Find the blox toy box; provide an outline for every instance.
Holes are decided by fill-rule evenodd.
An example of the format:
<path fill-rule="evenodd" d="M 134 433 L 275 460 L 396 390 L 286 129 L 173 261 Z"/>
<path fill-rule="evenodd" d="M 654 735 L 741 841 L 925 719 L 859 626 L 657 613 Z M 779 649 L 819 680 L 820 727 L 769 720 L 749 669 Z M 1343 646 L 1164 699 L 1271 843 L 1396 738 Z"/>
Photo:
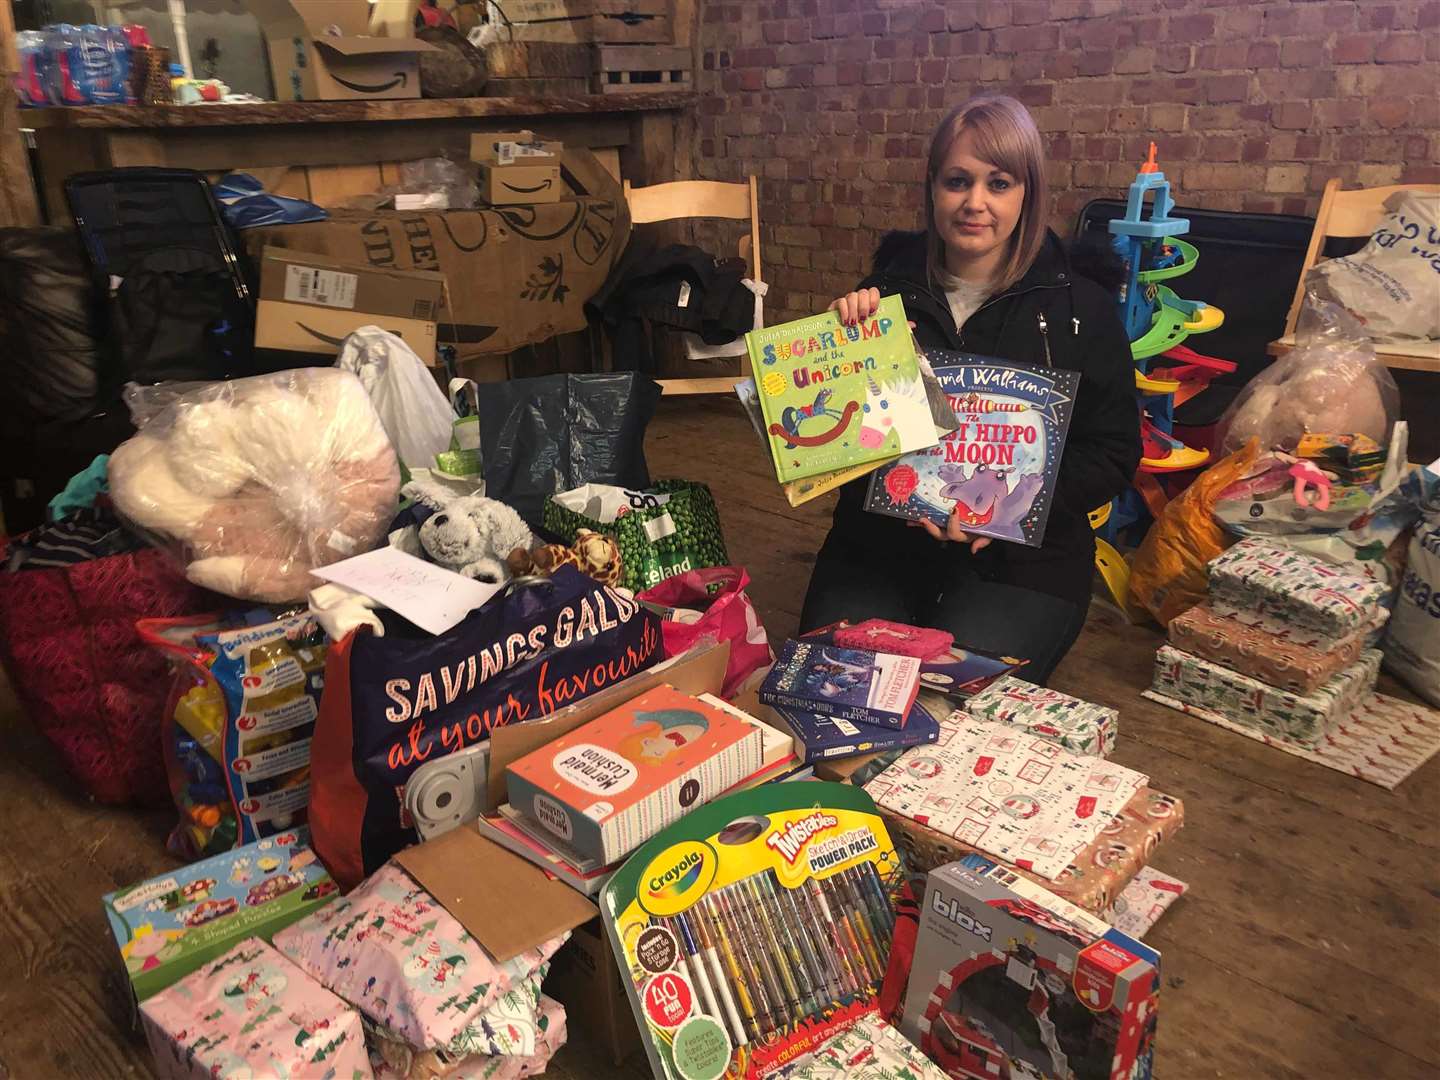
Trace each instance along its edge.
<path fill-rule="evenodd" d="M 308 830 L 301 828 L 253 843 L 104 896 L 104 908 L 137 1001 L 142 1001 L 179 980 L 250 936 L 265 939 L 329 901 L 339 890 L 310 848 Z"/>
<path fill-rule="evenodd" d="M 1150 1080 L 1159 991 L 1159 954 L 1149 947 L 1094 920 L 1068 921 L 997 880 L 950 863 L 929 874 L 900 1030 L 952 1077 L 1042 1080 Z"/>

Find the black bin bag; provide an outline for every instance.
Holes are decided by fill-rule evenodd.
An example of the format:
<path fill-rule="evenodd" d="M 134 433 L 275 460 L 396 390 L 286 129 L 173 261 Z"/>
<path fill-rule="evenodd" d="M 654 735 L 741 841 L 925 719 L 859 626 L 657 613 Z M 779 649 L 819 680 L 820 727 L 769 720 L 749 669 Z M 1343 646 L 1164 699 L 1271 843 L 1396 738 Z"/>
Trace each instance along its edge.
<path fill-rule="evenodd" d="M 650 480 L 644 454 L 644 433 L 663 391 L 650 377 L 634 372 L 585 374 L 561 374 L 480 385 L 477 400 L 485 494 L 513 506 L 532 527 L 539 527 L 546 497 L 590 482 L 636 489 L 648 488 Z"/>

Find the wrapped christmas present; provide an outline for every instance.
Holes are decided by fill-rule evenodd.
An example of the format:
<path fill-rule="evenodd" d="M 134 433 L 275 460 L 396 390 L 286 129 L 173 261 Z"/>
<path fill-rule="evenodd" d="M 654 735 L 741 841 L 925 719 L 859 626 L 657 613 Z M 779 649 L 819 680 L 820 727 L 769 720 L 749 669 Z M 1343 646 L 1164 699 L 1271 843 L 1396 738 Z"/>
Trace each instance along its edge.
<path fill-rule="evenodd" d="M 1360 659 L 1371 624 L 1366 624 L 1337 639 L 1259 612 L 1235 610 L 1222 614 L 1208 604 L 1200 604 L 1172 620 L 1167 631 L 1172 646 L 1294 694 L 1309 695 L 1340 671 Z"/>
<path fill-rule="evenodd" d="M 1052 881 L 1082 852 L 1149 779 L 1142 774 L 1097 757 L 1075 755 L 1052 742 L 1013 727 L 957 712 L 942 721 L 939 742 L 906 751 L 895 763 L 864 786 L 880 809 L 914 821 Z"/>
<path fill-rule="evenodd" d="M 1329 733 L 1375 689 L 1382 655 L 1378 650 L 1365 650 L 1355 663 L 1343 669 L 1311 693 L 1303 695 L 1284 690 L 1200 657 L 1165 644 L 1157 651 L 1152 690 L 1182 703 L 1207 708 L 1238 724 L 1252 727 L 1271 737 L 1312 748 L 1320 744 Z"/>
<path fill-rule="evenodd" d="M 534 1050 L 529 1054 L 490 1055 L 478 1053 L 451 1061 L 433 1053 L 418 1054 L 404 1042 L 394 1039 L 372 1025 L 367 1025 L 371 1038 L 371 1062 L 376 1080 L 416 1080 L 433 1077 L 449 1080 L 514 1080 L 544 1073 L 554 1055 L 566 1044 L 567 1020 L 564 1008 L 556 1000 L 540 995 L 534 1026 L 535 1030 Z"/>
<path fill-rule="evenodd" d="M 473 1054 L 525 1056 L 534 1042 L 519 1041 L 516 1055 L 510 1055 L 494 1021 L 515 1024 L 516 1016 L 534 1028 L 538 998 L 538 981 L 524 985 L 563 943 L 563 935 L 501 964 L 493 959 L 460 922 L 397 865 L 386 864 L 351 893 L 275 936 L 275 946 L 304 970 L 360 1010 L 371 1023 L 420 1055 L 422 1067 L 432 1061 L 448 1066 Z M 500 1000 L 515 987 L 523 990 L 505 1004 Z M 499 1002 L 504 1018 L 491 1011 Z"/>
<path fill-rule="evenodd" d="M 1184 802 L 1148 787 L 1141 787 L 1116 818 L 1051 881 L 1031 871 L 1002 862 L 970 846 L 896 814 L 881 811 L 895 846 L 903 853 L 906 867 L 912 874 L 920 874 L 958 859 L 977 871 L 998 864 L 1092 914 L 1104 917 L 1112 915 L 1116 899 L 1149 861 L 1156 847 L 1176 834 L 1184 824 Z"/>
<path fill-rule="evenodd" d="M 1150 866 L 1144 866 L 1120 893 L 1105 916 L 1112 926 L 1133 938 L 1142 939 L 1169 908 L 1190 889 L 1188 884 Z"/>
<path fill-rule="evenodd" d="M 969 700 L 964 709 L 970 715 L 1020 728 L 1078 754 L 1104 757 L 1113 751 L 1118 731 L 1118 710 L 1084 701 L 1012 676 L 1005 676 Z"/>
<path fill-rule="evenodd" d="M 803 1058 L 785 1074 L 789 1080 L 943 1080 L 949 1075 L 933 1063 L 894 1027 L 878 1016 L 872 1014 L 863 1017 L 854 1024 L 825 1042 L 813 1053 Z"/>
<path fill-rule="evenodd" d="M 1371 624 L 1388 590 L 1384 584 L 1339 568 L 1316 557 L 1290 549 L 1263 538 L 1253 537 L 1242 540 L 1209 563 L 1209 592 L 1219 609 L 1255 610 L 1327 636 L 1333 642 Z"/>
<path fill-rule="evenodd" d="M 251 937 L 142 1003 L 139 1009 L 146 1037 L 155 1059 L 157 1075 L 164 1080 L 194 1080 L 245 1076 L 369 1078 L 371 1074 L 360 1015 L 260 939 Z"/>

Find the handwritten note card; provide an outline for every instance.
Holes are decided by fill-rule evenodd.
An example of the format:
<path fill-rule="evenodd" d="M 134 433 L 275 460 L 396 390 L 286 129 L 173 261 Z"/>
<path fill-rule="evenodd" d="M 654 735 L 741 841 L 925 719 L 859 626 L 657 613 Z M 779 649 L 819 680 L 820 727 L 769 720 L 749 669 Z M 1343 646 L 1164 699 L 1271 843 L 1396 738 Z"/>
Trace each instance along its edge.
<path fill-rule="evenodd" d="M 458 624 L 468 613 L 486 602 L 500 590 L 500 586 L 477 581 L 413 556 L 393 547 L 384 547 L 313 571 L 315 576 L 347 587 L 371 598 L 432 634 L 442 634 Z"/>

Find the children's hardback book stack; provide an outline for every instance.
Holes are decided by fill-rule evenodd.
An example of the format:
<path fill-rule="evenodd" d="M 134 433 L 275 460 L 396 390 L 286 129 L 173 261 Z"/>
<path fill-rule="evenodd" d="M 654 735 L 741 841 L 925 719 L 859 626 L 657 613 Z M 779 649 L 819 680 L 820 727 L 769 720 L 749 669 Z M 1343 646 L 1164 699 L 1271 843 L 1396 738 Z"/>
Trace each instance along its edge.
<path fill-rule="evenodd" d="M 934 446 L 943 432 L 953 428 L 953 416 L 928 369 L 917 356 L 900 297 L 885 297 L 871 318 L 846 327 L 834 311 L 749 333 L 746 339 L 755 378 L 737 384 L 737 392 L 766 448 L 791 504 L 797 506 L 908 452 Z"/>
<path fill-rule="evenodd" d="M 1152 687 L 1145 696 L 1220 725 L 1303 754 L 1321 752 L 1349 727 L 1365 728 L 1377 713 L 1419 708 L 1375 692 L 1382 653 L 1366 647 L 1367 639 L 1386 621 L 1385 585 L 1317 558 L 1259 537 L 1242 540 L 1210 563 L 1209 600 L 1173 619 L 1168 629 L 1169 643 L 1158 650 Z"/>

